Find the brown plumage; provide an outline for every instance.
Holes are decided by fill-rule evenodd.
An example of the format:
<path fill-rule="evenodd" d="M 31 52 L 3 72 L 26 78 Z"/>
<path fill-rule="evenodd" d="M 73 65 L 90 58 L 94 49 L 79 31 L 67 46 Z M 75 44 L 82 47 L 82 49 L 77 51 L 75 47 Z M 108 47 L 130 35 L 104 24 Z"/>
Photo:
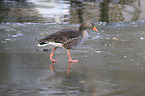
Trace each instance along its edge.
<path fill-rule="evenodd" d="M 69 62 L 78 62 L 78 60 L 72 60 L 70 56 L 70 52 L 69 51 L 77 46 L 81 45 L 87 38 L 88 36 L 88 34 L 86 30 L 88 28 L 92 29 L 96 31 L 97 31 L 97 30 L 92 22 L 89 21 L 85 21 L 87 22 L 84 22 L 80 25 L 79 30 L 66 29 L 62 30 L 59 31 L 51 34 L 47 36 L 46 37 L 39 40 L 37 41 L 39 42 L 38 46 L 47 46 L 45 45 L 53 46 L 54 48 L 51 54 L 50 53 L 50 57 L 51 61 L 55 62 L 58 60 L 55 60 L 51 57 L 53 57 L 53 54 L 55 50 L 57 47 L 61 47 L 67 49 L 68 57 L 69 55 Z"/>
<path fill-rule="evenodd" d="M 42 43 L 42 45 L 47 43 L 50 42 L 58 43 L 62 44 L 62 47 L 66 49 L 72 49 L 73 47 L 73 45 L 77 45 L 77 41 L 78 43 L 79 39 L 82 40 L 79 38 L 82 38 L 81 33 L 77 32 L 79 31 L 69 29 L 66 29 L 59 31 L 55 33 L 53 33 L 49 35 L 42 39 L 38 40 L 41 46 Z"/>

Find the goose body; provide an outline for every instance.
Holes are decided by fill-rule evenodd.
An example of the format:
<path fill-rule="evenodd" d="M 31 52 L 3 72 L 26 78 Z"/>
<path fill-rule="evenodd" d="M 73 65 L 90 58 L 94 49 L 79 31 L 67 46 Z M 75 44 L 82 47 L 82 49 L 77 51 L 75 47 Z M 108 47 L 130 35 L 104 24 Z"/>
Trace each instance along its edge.
<path fill-rule="evenodd" d="M 88 39 L 88 34 L 86 30 L 88 28 L 92 29 L 96 31 L 97 31 L 97 30 L 93 23 L 88 21 L 84 22 L 80 25 L 79 30 L 66 29 L 62 30 L 59 31 L 51 34 L 47 36 L 46 37 L 39 40 L 38 39 L 39 44 L 38 45 L 39 47 L 50 46 L 54 47 L 54 48 L 51 54 L 50 53 L 50 57 L 51 61 L 55 62 L 58 60 L 55 60 L 52 58 L 54 53 L 55 49 L 60 47 L 66 49 L 67 49 L 67 51 L 69 58 L 69 62 L 78 62 L 78 60 L 72 60 L 70 56 L 70 50 L 75 48 L 80 45 L 86 40 Z"/>

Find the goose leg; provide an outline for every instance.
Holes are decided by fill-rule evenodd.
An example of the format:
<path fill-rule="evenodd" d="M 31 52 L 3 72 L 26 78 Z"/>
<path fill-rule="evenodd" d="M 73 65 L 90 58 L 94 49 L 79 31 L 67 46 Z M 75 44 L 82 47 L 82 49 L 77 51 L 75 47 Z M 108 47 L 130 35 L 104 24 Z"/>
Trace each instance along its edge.
<path fill-rule="evenodd" d="M 74 62 L 80 62 L 77 60 L 72 60 L 72 59 L 70 55 L 70 50 L 67 50 L 67 52 L 69 59 L 68 61 L 73 63 Z"/>
<path fill-rule="evenodd" d="M 54 60 L 53 57 L 54 51 L 56 50 L 55 46 L 54 48 L 51 54 L 50 53 L 50 58 L 52 62 L 57 62 L 57 60 Z"/>

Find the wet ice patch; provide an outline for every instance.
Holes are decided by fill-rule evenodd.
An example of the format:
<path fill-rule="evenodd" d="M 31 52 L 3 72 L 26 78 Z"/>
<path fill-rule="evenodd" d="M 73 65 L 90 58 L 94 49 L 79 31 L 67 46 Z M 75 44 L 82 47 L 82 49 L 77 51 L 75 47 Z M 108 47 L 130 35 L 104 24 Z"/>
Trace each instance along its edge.
<path fill-rule="evenodd" d="M 12 37 L 16 37 L 23 36 L 23 33 L 17 33 L 16 35 L 12 35 Z"/>
<path fill-rule="evenodd" d="M 92 40 L 96 39 L 100 39 L 102 37 L 100 35 L 96 35 L 92 37 Z"/>
<path fill-rule="evenodd" d="M 7 43 L 7 41 L 1 41 L 1 43 Z"/>
<path fill-rule="evenodd" d="M 82 55 L 81 57 L 85 58 L 89 57 L 87 55 Z"/>
<path fill-rule="evenodd" d="M 104 51 L 94 51 L 97 53 L 102 53 Z"/>
<path fill-rule="evenodd" d="M 137 63 L 138 66 L 141 64 Z"/>
<path fill-rule="evenodd" d="M 145 37 L 140 37 L 141 40 L 145 39 L 143 38 Z"/>
<path fill-rule="evenodd" d="M 8 38 L 4 40 L 9 41 L 12 40 Z"/>
<path fill-rule="evenodd" d="M 1 43 L 9 43 L 7 42 L 12 40 L 8 38 L 7 38 L 3 40 L 2 39 Z"/>

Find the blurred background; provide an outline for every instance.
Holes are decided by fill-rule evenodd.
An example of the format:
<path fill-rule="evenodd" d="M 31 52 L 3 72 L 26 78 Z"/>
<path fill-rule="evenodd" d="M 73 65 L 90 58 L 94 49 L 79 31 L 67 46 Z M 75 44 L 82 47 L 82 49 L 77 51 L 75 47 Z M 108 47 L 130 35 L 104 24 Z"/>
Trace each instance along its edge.
<path fill-rule="evenodd" d="M 144 17 L 145 11 L 145 0 L 0 0 L 0 22 L 34 22 L 57 23 L 82 23 L 82 22 L 87 20 L 91 20 L 95 22 L 105 22 L 109 23 L 124 22 L 131 22 L 141 20 L 145 20 L 145 15 Z"/>

